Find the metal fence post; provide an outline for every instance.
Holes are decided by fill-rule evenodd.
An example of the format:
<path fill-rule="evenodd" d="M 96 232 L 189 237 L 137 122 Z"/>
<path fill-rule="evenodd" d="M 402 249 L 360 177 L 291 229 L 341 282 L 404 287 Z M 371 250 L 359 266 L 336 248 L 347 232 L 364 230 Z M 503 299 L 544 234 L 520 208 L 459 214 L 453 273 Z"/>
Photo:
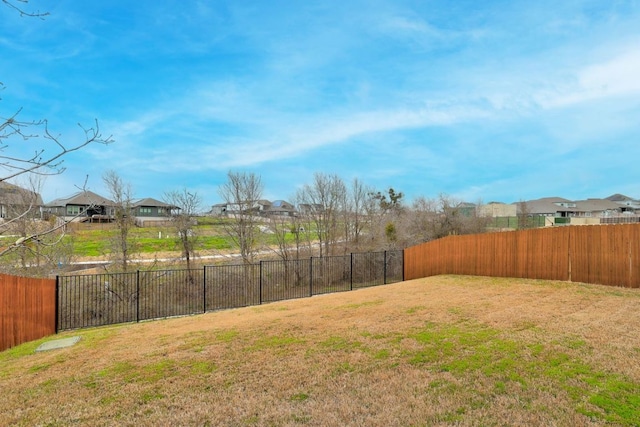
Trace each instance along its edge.
<path fill-rule="evenodd" d="M 309 292 L 310 296 L 313 296 L 313 258 L 312 255 L 309 259 L 309 275 L 310 279 L 309 284 Z"/>
<path fill-rule="evenodd" d="M 207 308 L 206 301 L 206 290 L 207 286 L 206 275 L 206 266 L 203 266 L 203 313 L 206 313 L 206 306 Z"/>
<path fill-rule="evenodd" d="M 136 269 L 136 322 L 140 322 L 140 271 Z"/>
<path fill-rule="evenodd" d="M 350 253 L 350 289 L 352 292 L 353 288 L 353 284 L 354 266 L 354 262 L 353 257 L 354 259 L 354 254 L 352 253 Z"/>
<path fill-rule="evenodd" d="M 57 334 L 59 330 L 59 317 L 60 313 L 59 302 L 59 281 L 60 277 L 56 274 L 55 289 L 55 294 L 54 298 L 55 310 L 54 309 L 55 314 L 54 325 L 55 333 Z"/>
<path fill-rule="evenodd" d="M 383 254 L 383 284 L 387 284 L 387 251 L 385 250 Z"/>
<path fill-rule="evenodd" d="M 263 280 L 262 276 L 263 272 L 263 262 L 262 259 L 259 263 L 259 303 L 262 304 L 263 298 L 262 294 L 263 292 Z"/>

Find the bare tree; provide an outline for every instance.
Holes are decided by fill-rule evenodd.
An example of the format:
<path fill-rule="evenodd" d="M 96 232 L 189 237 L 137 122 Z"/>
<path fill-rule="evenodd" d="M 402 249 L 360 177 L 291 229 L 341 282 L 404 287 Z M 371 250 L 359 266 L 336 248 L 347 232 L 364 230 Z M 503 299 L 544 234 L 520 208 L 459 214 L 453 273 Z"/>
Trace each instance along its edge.
<path fill-rule="evenodd" d="M 369 194 L 373 192 L 372 188 L 366 185 L 356 177 L 344 195 L 345 199 L 342 203 L 342 224 L 344 228 L 344 239 L 345 243 L 344 248 L 345 252 L 362 250 L 364 246 L 363 237 L 366 232 L 370 231 L 370 219 L 368 215 L 369 210 L 368 205 L 370 198 Z"/>
<path fill-rule="evenodd" d="M 365 231 L 370 225 L 370 219 L 367 214 L 368 197 L 367 194 L 371 192 L 371 188 L 363 183 L 358 179 L 354 179 L 351 188 L 351 199 L 352 225 L 351 229 L 353 234 L 353 239 L 356 249 L 359 249 L 361 244 L 361 240 Z"/>
<path fill-rule="evenodd" d="M 412 243 L 418 243 L 451 235 L 479 233 L 485 232 L 490 218 L 479 215 L 480 204 L 465 203 L 445 194 L 440 194 L 437 199 L 418 198 L 413 203 L 411 216 L 412 220 L 408 225 L 410 232 L 419 240 Z"/>
<path fill-rule="evenodd" d="M 435 200 L 426 198 L 421 196 L 415 199 L 411 205 L 410 214 L 406 216 L 406 226 L 411 239 L 408 243 L 409 245 L 423 243 L 434 239 L 437 233 L 437 225 L 439 222 L 439 216 L 437 204 Z"/>
<path fill-rule="evenodd" d="M 218 188 L 219 195 L 228 204 L 227 213 L 229 220 L 225 224 L 225 230 L 234 243 L 239 247 L 241 258 L 245 264 L 253 263 L 255 255 L 259 247 L 259 231 L 258 226 L 260 221 L 257 202 L 262 198 L 263 186 L 260 176 L 253 173 L 235 172 L 230 171 L 227 175 L 227 181 Z"/>
<path fill-rule="evenodd" d="M 536 223 L 534 222 L 534 218 L 532 214 L 531 215 L 531 210 L 527 202 L 522 200 L 517 203 L 517 219 L 518 229 L 527 229 L 536 227 Z"/>
<path fill-rule="evenodd" d="M 334 253 L 340 235 L 339 224 L 340 215 L 344 208 L 345 195 L 347 192 L 346 186 L 340 177 L 336 175 L 328 175 L 320 173 L 315 173 L 313 183 L 304 185 L 298 192 L 296 198 L 301 202 L 300 205 L 303 214 L 307 216 L 313 224 L 314 228 L 314 232 L 319 244 L 319 252 L 320 256 L 328 256 Z"/>
<path fill-rule="evenodd" d="M 195 229 L 196 222 L 195 217 L 200 208 L 201 202 L 200 196 L 196 193 L 184 189 L 179 191 L 173 191 L 165 193 L 164 197 L 164 201 L 173 207 L 170 210 L 170 217 L 173 227 L 177 233 L 181 248 L 183 257 L 186 263 L 187 270 L 191 268 L 191 262 L 195 255 L 197 236 Z"/>
<path fill-rule="evenodd" d="M 113 238 L 111 244 L 112 249 L 111 254 L 117 263 L 125 273 L 128 268 L 136 247 L 135 242 L 131 237 L 130 232 L 134 225 L 134 220 L 132 188 L 130 183 L 125 183 L 121 177 L 113 170 L 109 170 L 103 174 L 102 178 L 111 196 L 112 201 L 115 203 L 113 217 L 117 232 Z"/>

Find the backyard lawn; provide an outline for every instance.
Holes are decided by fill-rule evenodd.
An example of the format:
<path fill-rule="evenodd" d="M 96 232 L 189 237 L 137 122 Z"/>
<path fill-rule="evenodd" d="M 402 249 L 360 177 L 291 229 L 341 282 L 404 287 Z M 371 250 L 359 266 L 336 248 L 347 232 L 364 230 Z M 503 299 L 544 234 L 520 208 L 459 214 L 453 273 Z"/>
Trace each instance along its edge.
<path fill-rule="evenodd" d="M 548 425 L 571 426 L 640 426 L 640 290 L 551 281 L 453 276 L 440 276 L 389 285 L 168 320 L 72 331 L 0 352 L 0 425 L 133 425 L 318 426 Z M 78 344 L 64 349 L 34 353 L 44 341 L 80 335 Z"/>

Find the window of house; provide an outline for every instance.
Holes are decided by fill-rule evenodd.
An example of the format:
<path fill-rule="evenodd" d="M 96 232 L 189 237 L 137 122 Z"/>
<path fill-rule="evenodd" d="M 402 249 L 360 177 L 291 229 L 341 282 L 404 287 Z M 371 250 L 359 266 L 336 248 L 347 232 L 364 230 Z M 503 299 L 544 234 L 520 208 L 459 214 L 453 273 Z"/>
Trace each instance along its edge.
<path fill-rule="evenodd" d="M 83 211 L 82 210 L 80 206 L 76 206 L 71 205 L 67 206 L 67 215 L 70 216 L 74 216 L 79 214 Z"/>
<path fill-rule="evenodd" d="M 141 207 L 140 210 L 140 214 L 143 215 L 150 215 L 152 212 L 152 208 L 150 207 Z"/>

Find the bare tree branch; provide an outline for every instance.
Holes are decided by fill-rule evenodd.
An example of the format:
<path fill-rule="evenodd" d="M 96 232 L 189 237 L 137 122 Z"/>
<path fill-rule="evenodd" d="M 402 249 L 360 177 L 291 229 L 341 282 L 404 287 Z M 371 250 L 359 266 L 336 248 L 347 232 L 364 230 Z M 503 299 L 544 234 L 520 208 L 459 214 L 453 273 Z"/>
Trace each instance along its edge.
<path fill-rule="evenodd" d="M 61 142 L 60 135 L 55 135 L 50 132 L 47 120 L 25 122 L 17 120 L 17 113 L 0 123 L 0 166 L 8 171 L 7 175 L 0 177 L 0 182 L 25 174 L 30 173 L 41 175 L 55 175 L 63 173 L 66 169 L 63 165 L 63 156 L 81 149 L 92 143 L 108 145 L 113 142 L 112 136 L 102 137 L 97 119 L 94 127 L 86 128 L 79 124 L 77 125 L 84 131 L 84 137 L 79 143 L 69 146 Z M 31 155 L 23 158 L 4 154 L 10 145 L 3 141 L 12 136 L 18 136 L 24 141 L 40 137 L 40 135 L 25 133 L 25 129 L 33 126 L 44 126 L 44 131 L 42 138 L 53 142 L 56 148 L 55 152 L 48 154 L 45 148 L 40 148 Z"/>
<path fill-rule="evenodd" d="M 29 0 L 16 0 L 12 1 L 8 0 L 0 0 L 7 6 L 13 9 L 18 12 L 21 16 L 32 17 L 36 17 L 42 19 L 49 15 L 49 12 L 43 12 L 37 11 L 33 12 L 29 12 L 22 8 L 25 7 L 19 5 L 16 3 L 21 3 L 25 5 L 28 4 Z"/>

